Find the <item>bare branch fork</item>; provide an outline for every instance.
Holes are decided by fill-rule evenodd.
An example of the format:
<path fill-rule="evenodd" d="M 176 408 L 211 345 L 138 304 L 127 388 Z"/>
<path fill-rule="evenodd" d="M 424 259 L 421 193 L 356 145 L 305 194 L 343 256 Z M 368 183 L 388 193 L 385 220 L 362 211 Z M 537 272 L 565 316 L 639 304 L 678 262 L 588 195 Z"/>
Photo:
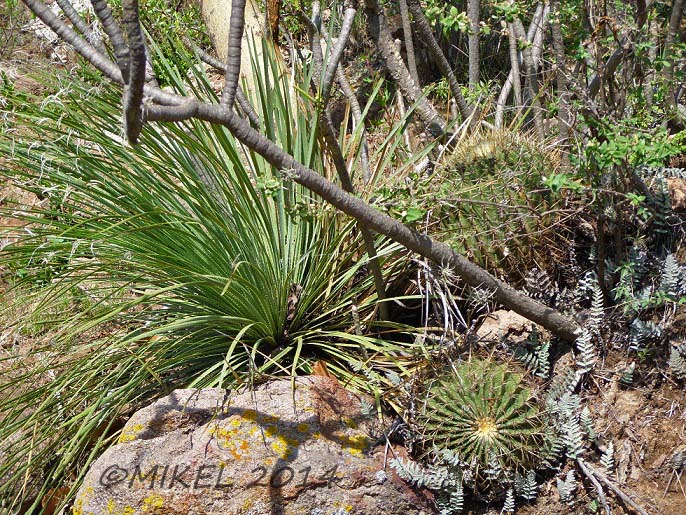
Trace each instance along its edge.
<path fill-rule="evenodd" d="M 411 229 L 400 222 L 376 210 L 367 203 L 342 189 L 302 164 L 250 126 L 249 122 L 238 115 L 225 103 L 212 104 L 168 92 L 149 84 L 143 84 L 143 93 L 150 101 L 136 111 L 131 108 L 136 99 L 135 90 L 131 92 L 130 113 L 143 113 L 142 121 L 149 120 L 178 121 L 193 118 L 225 126 L 238 141 L 258 154 L 279 170 L 289 170 L 291 178 L 343 212 L 354 218 L 363 226 L 386 236 L 409 249 L 441 265 L 450 267 L 469 285 L 491 291 L 496 301 L 548 329 L 566 341 L 576 340 L 577 324 L 558 312 L 524 295 L 457 253 L 449 247 Z M 130 51 L 124 42 L 123 37 L 104 0 L 93 0 L 101 6 L 95 10 L 114 46 L 118 64 L 116 65 L 56 16 L 39 0 L 22 0 L 32 11 L 61 38 L 112 81 L 130 87 L 132 83 L 131 77 Z M 138 22 L 138 12 L 134 8 L 135 16 L 129 23 Z"/>

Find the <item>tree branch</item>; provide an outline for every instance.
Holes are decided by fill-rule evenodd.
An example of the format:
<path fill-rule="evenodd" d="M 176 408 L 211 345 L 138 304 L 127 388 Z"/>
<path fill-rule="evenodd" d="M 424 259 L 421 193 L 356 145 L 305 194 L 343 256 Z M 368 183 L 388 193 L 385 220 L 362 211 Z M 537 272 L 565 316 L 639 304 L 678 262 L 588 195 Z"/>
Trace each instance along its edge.
<path fill-rule="evenodd" d="M 344 49 L 347 44 L 357 10 L 352 7 L 347 7 L 345 11 L 341 30 L 334 46 L 330 54 L 326 70 L 321 87 L 321 98 L 326 106 L 330 97 L 332 87 L 336 74 Z"/>
<path fill-rule="evenodd" d="M 185 41 L 187 45 L 199 59 L 208 65 L 226 74 L 227 65 L 220 60 L 211 55 L 193 43 L 191 40 Z M 254 127 L 258 128 L 260 124 L 259 117 L 245 95 L 240 85 L 238 85 L 236 91 L 236 101 L 245 115 Z"/>
<path fill-rule="evenodd" d="M 94 34 L 88 25 L 75 9 L 69 0 L 55 0 L 63 12 L 71 22 L 74 27 L 85 37 L 88 42 L 92 45 L 100 52 L 104 54 L 106 52 L 105 49 Z"/>
<path fill-rule="evenodd" d="M 221 99 L 221 103 L 232 109 L 236 94 L 241 66 L 241 56 L 242 42 L 244 27 L 244 15 L 246 0 L 232 0 L 227 57 L 225 84 Z"/>
<path fill-rule="evenodd" d="M 399 0 L 399 7 L 402 21 L 404 41 L 407 57 L 407 63 L 408 69 L 412 78 L 416 84 L 420 85 L 419 75 L 416 64 L 416 58 L 414 49 L 412 29 L 408 8 L 407 0 Z"/>
<path fill-rule="evenodd" d="M 92 0 L 92 5 L 95 13 L 102 25 L 104 30 L 113 46 L 115 57 L 124 81 L 128 83 L 129 65 L 130 58 L 129 49 L 124 38 L 123 32 L 115 20 L 106 0 Z"/>
<path fill-rule="evenodd" d="M 141 107 L 143 99 L 143 91 L 145 82 L 146 60 L 145 45 L 139 19 L 138 0 L 122 0 L 123 18 L 123 24 L 126 31 L 130 52 L 130 64 L 128 81 L 124 89 L 123 103 L 124 113 L 124 126 L 127 137 L 131 144 L 136 144 L 142 128 L 142 114 Z"/>
<path fill-rule="evenodd" d="M 536 63 L 540 60 L 542 49 L 542 43 L 544 32 L 545 22 L 549 9 L 548 4 L 539 3 L 535 11 L 526 35 L 526 41 L 533 43 L 533 57 Z M 512 69 L 511 69 L 498 97 L 496 104 L 495 125 L 498 129 L 502 126 L 504 117 L 504 110 L 508 96 L 511 91 L 514 84 L 514 74 Z"/>

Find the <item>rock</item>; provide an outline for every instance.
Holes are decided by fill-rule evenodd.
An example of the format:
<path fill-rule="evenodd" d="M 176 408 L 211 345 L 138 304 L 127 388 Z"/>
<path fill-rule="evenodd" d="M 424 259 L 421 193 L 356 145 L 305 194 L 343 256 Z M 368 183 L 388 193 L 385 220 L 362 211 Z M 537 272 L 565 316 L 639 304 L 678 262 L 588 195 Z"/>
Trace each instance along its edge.
<path fill-rule="evenodd" d="M 478 340 L 485 343 L 496 343 L 506 338 L 510 343 L 519 344 L 524 342 L 530 335 L 534 323 L 513 311 L 503 310 L 498 310 L 488 315 L 476 333 Z M 539 335 L 544 330 L 538 327 Z"/>
<path fill-rule="evenodd" d="M 686 179 L 674 178 L 669 178 L 667 181 L 672 211 L 680 213 L 686 213 Z"/>
<path fill-rule="evenodd" d="M 281 380 L 241 393 L 221 389 L 177 390 L 134 414 L 123 429 L 118 443 L 104 453 L 89 470 L 75 500 L 74 511 L 76 515 L 113 513 L 138 514 L 270 514 L 424 514 L 433 513 L 429 497 L 415 492 L 388 467 L 384 470 L 384 445 L 369 449 L 374 439 L 374 419 L 362 415 L 360 399 L 345 390 L 333 379 L 311 376 L 295 380 Z"/>

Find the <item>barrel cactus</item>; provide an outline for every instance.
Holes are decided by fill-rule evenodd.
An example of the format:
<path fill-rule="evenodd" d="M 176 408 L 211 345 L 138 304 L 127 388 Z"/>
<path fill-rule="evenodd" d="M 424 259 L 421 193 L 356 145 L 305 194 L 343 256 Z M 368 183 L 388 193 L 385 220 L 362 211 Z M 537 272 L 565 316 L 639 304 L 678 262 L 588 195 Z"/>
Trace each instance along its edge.
<path fill-rule="evenodd" d="M 532 392 L 523 384 L 523 375 L 508 369 L 507 365 L 475 358 L 458 365 L 432 382 L 427 391 L 424 407 L 417 421 L 422 429 L 425 448 L 440 451 L 445 450 L 459 457 L 460 461 L 471 465 L 478 479 L 486 469 L 498 468 L 507 474 L 531 469 L 541 451 L 545 426 L 541 413 L 532 398 Z"/>
<path fill-rule="evenodd" d="M 431 185 L 425 189 L 424 199 L 431 208 L 432 219 L 436 222 L 430 230 L 436 236 L 487 269 L 508 275 L 509 280 L 517 282 L 523 278 L 533 262 L 544 269 L 566 259 L 568 245 L 561 230 L 560 197 L 550 193 L 543 185 L 543 177 L 559 168 L 560 157 L 558 151 L 524 135 L 509 131 L 488 131 L 476 133 L 462 140 L 429 179 Z"/>

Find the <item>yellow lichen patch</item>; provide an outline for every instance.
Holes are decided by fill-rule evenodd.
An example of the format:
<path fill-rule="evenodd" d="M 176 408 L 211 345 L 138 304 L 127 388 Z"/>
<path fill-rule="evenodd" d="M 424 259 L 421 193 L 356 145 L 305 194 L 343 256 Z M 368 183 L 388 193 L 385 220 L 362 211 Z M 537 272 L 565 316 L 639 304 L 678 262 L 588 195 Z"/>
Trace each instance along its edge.
<path fill-rule="evenodd" d="M 93 486 L 89 486 L 85 488 L 84 493 L 77 498 L 74 503 L 72 510 L 72 515 L 83 515 L 83 505 L 93 493 Z"/>
<path fill-rule="evenodd" d="M 306 423 L 301 423 L 296 426 L 296 431 L 300 433 L 307 433 L 310 429 L 310 425 Z"/>
<path fill-rule="evenodd" d="M 345 425 L 350 428 L 355 429 L 357 426 L 356 422 L 351 418 L 347 417 L 343 417 L 342 420 Z"/>
<path fill-rule="evenodd" d="M 257 413 L 256 411 L 252 409 L 248 409 L 243 412 L 242 416 L 245 420 L 252 421 L 256 421 L 257 417 Z"/>
<path fill-rule="evenodd" d="M 266 427 L 264 431 L 265 436 L 267 437 L 271 437 L 277 434 L 278 432 L 278 427 L 275 425 L 271 425 L 267 427 Z"/>
<path fill-rule="evenodd" d="M 133 507 L 129 506 L 126 506 L 122 512 L 122 514 L 120 515 L 134 515 L 136 511 Z"/>
<path fill-rule="evenodd" d="M 242 418 L 234 415 L 234 416 L 230 417 L 228 422 L 228 426 L 231 428 L 235 429 L 240 427 L 242 423 Z"/>
<path fill-rule="evenodd" d="M 285 459 L 289 457 L 292 451 L 290 447 L 283 438 L 277 437 L 271 444 L 271 448 L 274 453 L 282 459 Z"/>
<path fill-rule="evenodd" d="M 116 509 L 116 503 L 113 499 L 109 499 L 107 503 L 106 509 L 108 514 L 114 514 Z"/>
<path fill-rule="evenodd" d="M 334 507 L 340 511 L 341 509 L 347 512 L 352 512 L 353 508 L 353 506 L 349 504 L 345 504 L 337 502 L 334 502 Z"/>
<path fill-rule="evenodd" d="M 287 437 L 282 435 L 277 435 L 274 440 L 271 444 L 271 448 L 278 457 L 282 459 L 286 459 L 290 457 L 294 451 L 298 446 L 300 442 L 296 439 Z"/>
<path fill-rule="evenodd" d="M 362 456 L 363 452 L 369 445 L 369 439 L 366 435 L 362 434 L 358 434 L 348 438 L 348 445 L 347 449 L 350 454 L 354 456 Z"/>
<path fill-rule="evenodd" d="M 143 424 L 135 424 L 130 428 L 125 428 L 122 432 L 118 440 L 118 443 L 124 443 L 136 440 L 138 435 L 143 429 Z"/>
<path fill-rule="evenodd" d="M 237 429 L 229 430 L 215 426 L 210 429 L 210 434 L 215 436 L 220 447 L 228 451 L 234 459 L 239 460 L 249 455 L 250 445 L 248 441 L 239 437 L 239 435 L 243 436 L 245 433 Z"/>
<path fill-rule="evenodd" d="M 151 494 L 151 495 L 143 499 L 143 506 L 142 508 L 144 512 L 149 510 L 158 508 L 162 508 L 164 504 L 164 499 L 159 495 L 155 494 Z"/>

